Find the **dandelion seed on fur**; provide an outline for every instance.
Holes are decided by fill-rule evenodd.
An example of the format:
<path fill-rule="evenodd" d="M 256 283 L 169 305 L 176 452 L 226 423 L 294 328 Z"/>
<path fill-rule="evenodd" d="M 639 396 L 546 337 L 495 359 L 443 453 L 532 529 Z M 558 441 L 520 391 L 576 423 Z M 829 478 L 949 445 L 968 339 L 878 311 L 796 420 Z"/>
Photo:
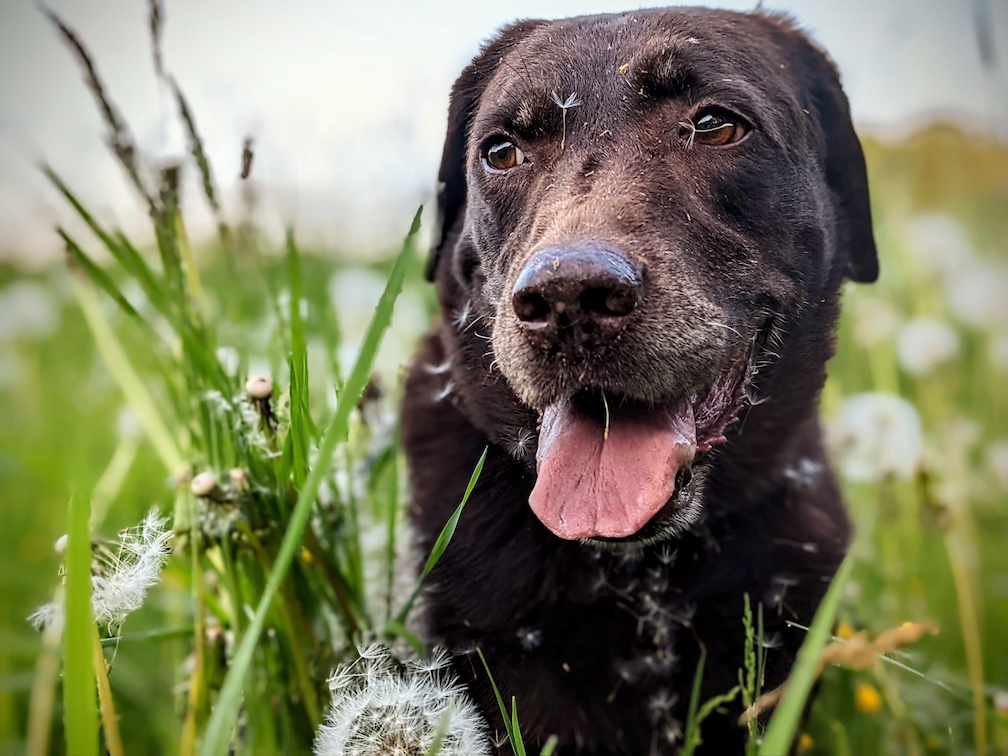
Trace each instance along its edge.
<path fill-rule="evenodd" d="M 314 746 L 315 756 L 333 756 L 337 754 L 355 754 L 359 756 L 375 756 L 391 754 L 423 754 L 429 751 L 441 727 L 447 722 L 439 753 L 445 756 L 482 756 L 490 753 L 485 723 L 450 668 L 450 657 L 442 650 L 436 650 L 430 659 L 399 662 L 386 646 L 376 645 L 359 647 L 359 659 L 337 669 L 329 680 L 332 702 L 325 722 L 319 729 Z"/>
<path fill-rule="evenodd" d="M 102 574 L 92 575 L 92 611 L 96 622 L 112 630 L 117 629 L 129 615 L 142 605 L 148 589 L 160 581 L 161 572 L 169 556 L 172 533 L 167 527 L 168 520 L 160 515 L 158 509 L 151 509 L 139 526 L 122 531 L 117 548 L 109 549 L 99 565 Z M 64 620 L 64 607 L 62 602 L 52 602 L 41 607 L 27 619 L 39 630 L 62 625 Z"/>

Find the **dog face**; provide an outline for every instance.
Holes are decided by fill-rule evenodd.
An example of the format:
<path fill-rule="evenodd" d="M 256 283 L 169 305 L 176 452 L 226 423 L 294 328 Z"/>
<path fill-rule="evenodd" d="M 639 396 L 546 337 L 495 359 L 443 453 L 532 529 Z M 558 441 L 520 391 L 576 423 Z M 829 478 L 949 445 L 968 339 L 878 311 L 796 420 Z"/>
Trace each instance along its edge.
<path fill-rule="evenodd" d="M 517 24 L 504 30 L 463 73 L 453 90 L 441 176 L 442 237 L 431 266 L 457 355 L 456 376 L 463 409 L 494 441 L 535 451 L 536 481 L 529 504 L 553 533 L 566 539 L 655 539 L 691 527 L 702 510 L 702 488 L 711 471 L 711 448 L 738 434 L 737 419 L 752 406 L 755 392 L 770 399 L 757 428 L 773 428 L 775 414 L 792 416 L 801 402 L 813 407 L 832 345 L 840 280 L 871 281 L 877 274 L 864 162 L 835 70 L 825 55 L 779 17 L 680 9 Z"/>

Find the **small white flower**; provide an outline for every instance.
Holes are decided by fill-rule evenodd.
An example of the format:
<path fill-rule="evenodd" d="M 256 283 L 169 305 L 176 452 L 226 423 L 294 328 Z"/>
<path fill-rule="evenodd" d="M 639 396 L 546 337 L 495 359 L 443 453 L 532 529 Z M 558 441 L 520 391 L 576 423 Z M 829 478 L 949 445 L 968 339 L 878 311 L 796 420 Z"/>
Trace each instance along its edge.
<path fill-rule="evenodd" d="M 426 754 L 443 724 L 447 724 L 439 753 L 445 756 L 482 756 L 490 753 L 485 723 L 456 677 L 451 673 L 449 655 L 438 649 L 429 660 L 413 660 L 403 663 L 394 658 L 386 646 L 373 645 L 359 648 L 359 659 L 338 669 L 329 680 L 332 702 L 325 722 L 319 729 L 314 746 L 315 756 L 334 756 L 338 754 L 355 754 L 359 756 L 386 756 L 390 754 Z"/>
<path fill-rule="evenodd" d="M 903 324 L 897 331 L 895 341 L 896 353 L 899 364 L 908 373 L 915 376 L 927 375 L 940 365 L 954 360 L 959 354 L 959 338 L 957 332 L 946 322 L 931 318 L 916 318 Z"/>
<path fill-rule="evenodd" d="M 923 434 L 920 418 L 913 405 L 896 395 L 884 393 L 864 393 L 851 396 L 844 400 L 838 415 L 829 425 L 829 440 L 844 475 L 851 480 L 863 482 L 876 482 L 892 474 L 908 478 L 917 471 L 922 454 Z"/>
<path fill-rule="evenodd" d="M 159 582 L 161 572 L 168 558 L 171 533 L 167 528 L 167 519 L 161 517 L 157 509 L 152 509 L 139 526 L 121 532 L 117 553 L 113 550 L 104 551 L 107 563 L 100 564 L 102 574 L 92 575 L 92 611 L 96 622 L 116 630 L 127 616 L 142 605 L 148 589 Z M 43 606 L 27 619 L 39 629 L 63 624 L 64 607 L 62 602 L 54 602 Z"/>

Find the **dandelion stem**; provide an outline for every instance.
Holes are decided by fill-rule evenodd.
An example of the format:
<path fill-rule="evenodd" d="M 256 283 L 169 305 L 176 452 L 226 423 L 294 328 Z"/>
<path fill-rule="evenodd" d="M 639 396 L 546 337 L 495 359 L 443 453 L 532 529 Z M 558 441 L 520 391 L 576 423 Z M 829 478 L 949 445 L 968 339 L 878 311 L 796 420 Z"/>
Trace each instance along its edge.
<path fill-rule="evenodd" d="M 93 626 L 92 631 L 93 664 L 97 685 L 99 705 L 103 729 L 105 734 L 105 744 L 110 756 L 124 756 L 125 752 L 119 727 L 114 702 L 107 672 L 107 667 L 101 640 L 97 626 Z"/>
<path fill-rule="evenodd" d="M 31 692 L 26 751 L 27 756 L 44 756 L 50 752 L 49 744 L 51 735 L 56 683 L 59 678 L 60 666 L 59 651 L 62 629 L 62 623 L 52 623 L 44 626 L 42 638 L 42 648 L 36 663 Z M 53 603 L 62 604 L 64 599 L 62 586 L 59 586 Z"/>

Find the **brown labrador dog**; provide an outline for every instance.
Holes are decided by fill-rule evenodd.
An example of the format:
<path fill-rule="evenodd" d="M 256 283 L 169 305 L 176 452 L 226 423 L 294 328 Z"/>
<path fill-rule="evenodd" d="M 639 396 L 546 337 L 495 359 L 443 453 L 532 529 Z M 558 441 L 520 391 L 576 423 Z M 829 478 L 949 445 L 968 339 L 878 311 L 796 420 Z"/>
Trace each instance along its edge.
<path fill-rule="evenodd" d="M 488 679 L 473 651 L 481 648 L 505 699 L 516 698 L 525 740 L 533 753 L 552 733 L 564 754 L 673 754 L 681 746 L 690 692 L 700 659 L 704 657 L 701 702 L 737 685 L 745 645 L 744 596 L 763 617 L 767 690 L 783 682 L 805 634 L 785 622 L 809 623 L 849 543 L 849 525 L 823 447 L 817 402 L 834 344 L 842 280 L 871 281 L 878 275 L 864 160 L 833 63 L 784 17 L 683 8 L 513 24 L 488 43 L 454 85 L 440 175 L 442 232 L 430 265 L 444 319 L 425 339 L 408 377 L 402 423 L 412 485 L 411 519 L 426 553 L 457 504 L 483 448 L 489 448 L 485 467 L 452 541 L 427 586 L 423 616 L 428 640 L 447 647 L 492 727 L 504 732 Z M 704 749 L 718 755 L 742 750 L 739 695 L 703 726 Z"/>

